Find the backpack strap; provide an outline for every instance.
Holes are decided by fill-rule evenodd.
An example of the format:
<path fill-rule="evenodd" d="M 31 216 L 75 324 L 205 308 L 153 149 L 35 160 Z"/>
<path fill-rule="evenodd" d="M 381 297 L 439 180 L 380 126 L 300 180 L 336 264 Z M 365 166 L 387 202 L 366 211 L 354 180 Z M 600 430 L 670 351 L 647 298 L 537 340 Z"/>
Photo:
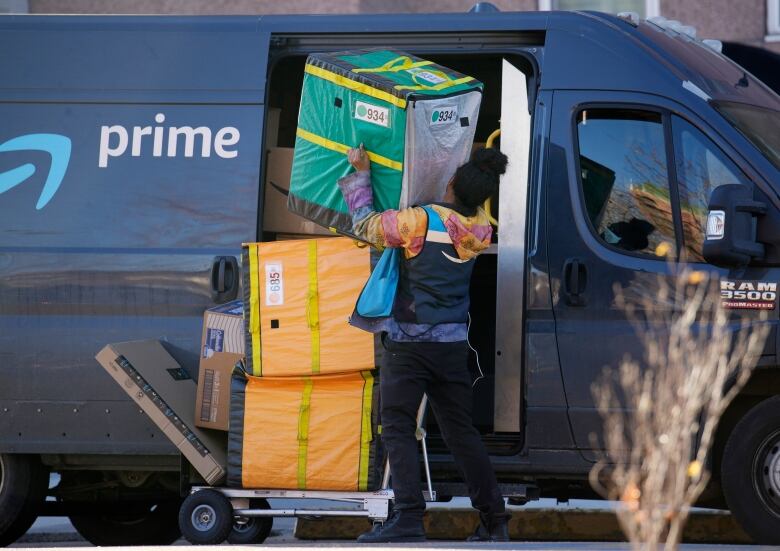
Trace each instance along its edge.
<path fill-rule="evenodd" d="M 448 244 L 452 244 L 452 241 L 444 224 L 438 214 L 430 205 L 427 205 L 422 207 L 426 212 L 428 216 L 428 229 L 425 240 L 438 243 Z"/>

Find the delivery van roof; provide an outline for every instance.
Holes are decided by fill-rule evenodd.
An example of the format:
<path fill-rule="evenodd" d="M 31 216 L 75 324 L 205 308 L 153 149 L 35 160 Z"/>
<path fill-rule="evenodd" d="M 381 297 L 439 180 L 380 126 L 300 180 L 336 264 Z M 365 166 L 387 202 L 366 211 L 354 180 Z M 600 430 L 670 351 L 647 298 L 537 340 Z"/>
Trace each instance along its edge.
<path fill-rule="evenodd" d="M 697 40 L 646 21 L 636 23 L 598 12 L 480 12 L 475 13 L 374 15 L 173 16 L 0 16 L 0 51 L 14 51 L 14 55 L 0 59 L 0 72 L 14 77 L 0 81 L 0 100 L 87 99 L 98 89 L 102 98 L 119 101 L 170 100 L 212 103 L 260 103 L 264 101 L 270 32 L 278 45 L 284 45 L 285 36 L 291 44 L 307 34 L 324 36 L 315 44 L 322 49 L 345 49 L 345 33 L 360 34 L 376 40 L 408 41 L 411 49 L 420 35 L 441 32 L 461 37 L 468 32 L 488 32 L 500 38 L 492 47 L 524 46 L 535 49 L 541 65 L 540 86 L 544 89 L 585 89 L 632 90 L 690 99 L 689 93 L 704 98 L 744 101 L 777 109 L 779 100 L 773 93 L 734 63 Z M 486 46 L 480 43 L 463 42 L 457 47 L 467 54 Z"/>

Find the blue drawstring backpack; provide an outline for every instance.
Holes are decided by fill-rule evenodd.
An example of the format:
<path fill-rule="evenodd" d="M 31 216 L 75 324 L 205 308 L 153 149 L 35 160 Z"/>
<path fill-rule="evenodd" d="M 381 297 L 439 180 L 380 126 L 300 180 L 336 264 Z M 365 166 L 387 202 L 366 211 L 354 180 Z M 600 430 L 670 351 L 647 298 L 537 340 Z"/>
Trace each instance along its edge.
<path fill-rule="evenodd" d="M 387 317 L 391 315 L 399 279 L 399 266 L 402 249 L 398 248 L 385 248 L 379 260 L 360 294 L 355 308 L 358 315 L 368 318 L 376 318 Z"/>

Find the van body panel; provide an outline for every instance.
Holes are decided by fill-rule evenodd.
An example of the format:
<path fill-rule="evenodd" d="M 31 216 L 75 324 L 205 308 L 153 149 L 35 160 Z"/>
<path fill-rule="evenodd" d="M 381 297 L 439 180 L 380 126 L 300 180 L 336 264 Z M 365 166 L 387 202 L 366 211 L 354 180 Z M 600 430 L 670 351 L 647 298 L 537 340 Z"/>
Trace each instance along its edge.
<path fill-rule="evenodd" d="M 477 13 L 397 14 L 368 15 L 364 14 L 348 15 L 273 15 L 260 17 L 263 30 L 276 34 L 312 34 L 347 33 L 351 34 L 368 33 L 413 33 L 507 31 L 543 31 L 547 28 L 550 16 L 549 12 L 502 12 L 486 13 Z M 557 14 L 567 16 L 571 14 Z"/>
<path fill-rule="evenodd" d="M 71 144 L 63 178 L 44 206 L 39 206 L 60 151 L 21 149 L 0 152 L 0 174 L 33 166 L 31 175 L 1 194 L 0 267 L 0 411 L 7 409 L 9 422 L 0 423 L 0 449 L 26 453 L 172 453 L 176 451 L 144 416 L 118 414 L 120 410 L 137 411 L 106 374 L 97 368 L 94 355 L 105 343 L 150 338 L 166 340 L 182 363 L 196 377 L 203 311 L 212 306 L 211 266 L 216 256 L 240 257 L 240 243 L 256 240 L 263 108 L 261 104 L 104 103 L 99 91 L 91 90 L 92 102 L 0 102 L 0 144 L 9 144 L 23 136 L 63 135 Z M 145 128 L 148 132 L 135 141 L 134 128 Z M 159 130 L 161 140 L 157 151 L 154 134 Z M 229 129 L 217 145 L 219 131 Z M 239 136 L 235 145 L 224 145 Z"/>
<path fill-rule="evenodd" d="M 675 112 L 698 128 L 711 140 L 714 133 L 698 116 L 681 105 L 655 95 L 601 90 L 555 91 L 551 139 L 549 192 L 562 200 L 550 204 L 549 216 L 568 231 L 550 231 L 548 245 L 558 348 L 570 419 L 576 443 L 587 459 L 596 460 L 598 456 L 592 450 L 591 434 L 601 434 L 602 423 L 594 402 L 592 386 L 600 377 L 605 367 L 616 368 L 628 356 L 645 368 L 644 347 L 636 329 L 619 303 L 617 290 L 636 308 L 641 320 L 646 316 L 658 323 L 659 330 L 666 328 L 660 317 L 670 314 L 674 305 L 655 302 L 656 312 L 643 311 L 642 300 L 658 296 L 659 278 L 673 277 L 665 258 L 619 250 L 604 243 L 588 222 L 579 173 L 585 169 L 577 157 L 584 154 L 579 148 L 575 118 L 582 109 L 634 110 L 659 114 Z M 698 263 L 699 268 L 729 279 L 775 281 L 780 277 L 780 268 L 749 267 L 743 270 L 718 268 Z M 586 279 L 582 300 L 573 304 L 566 294 L 566 267 L 573 259 L 584 267 Z M 777 309 L 769 311 L 770 333 L 764 351 L 763 362 L 775 364 L 778 314 Z M 654 209 L 679 214 L 677 183 L 670 179 L 670 195 L 656 201 Z M 662 149 L 648 154 L 650 159 L 665 158 L 668 165 L 673 163 L 675 136 L 664 135 Z M 658 183 L 652 179 L 667 169 L 642 165 L 640 160 L 636 176 L 637 187 L 646 182 Z M 742 320 L 759 320 L 759 313 L 753 310 L 732 310 L 731 315 L 735 325 Z M 739 155 L 724 143 L 713 140 L 712 144 L 739 167 Z M 633 210 L 631 216 L 640 216 L 649 210 Z"/>
<path fill-rule="evenodd" d="M 269 35 L 260 30 L 259 18 L 237 17 L 161 17 L 139 16 L 106 17 L 78 16 L 2 16 L 0 20 L 0 51 L 15 53 L 0 58 L 3 74 L 15 76 L 0 83 L 0 101 L 67 101 L 140 102 L 263 103 L 269 42 Z"/>
<path fill-rule="evenodd" d="M 480 33 L 489 33 L 526 49 L 540 66 L 529 95 L 535 99 L 528 205 L 526 312 L 523 358 L 512 359 L 522 373 L 524 446 L 496 459 L 496 469 L 507 479 L 518 473 L 585 474 L 589 431 L 599 429 L 589 387 L 602 365 L 622 360 L 622 352 L 640 350 L 623 317 L 612 308 L 612 282 L 650 290 L 657 261 L 620 258 L 602 248 L 583 221 L 576 190 L 571 111 L 556 114 L 558 98 L 571 110 L 577 97 L 621 103 L 648 101 L 678 113 L 697 113 L 718 141 L 734 145 L 733 161 L 777 200 L 778 171 L 707 103 L 682 84 L 688 79 L 708 96 L 777 107 L 780 100 L 747 74 L 748 87 L 733 87 L 739 68 L 723 57 L 641 22 L 638 29 L 618 18 L 601 14 L 543 12 L 413 15 L 191 17 L 129 16 L 0 16 L 0 51 L 14 51 L 14 56 L 0 56 L 0 74 L 13 76 L 0 82 L 0 145 L 27 133 L 52 133 L 68 136 L 74 148 L 60 187 L 44 208 L 36 209 L 49 167 L 49 155 L 40 151 L 0 151 L 0 174 L 31 164 L 37 170 L 24 182 L 0 195 L 0 420 L 6 407 L 15 415 L 0 425 L 0 451 L 39 453 L 154 454 L 175 452 L 150 423 L 132 415 L 132 406 L 92 358 L 106 342 L 160 337 L 184 365 L 196 371 L 202 311 L 213 305 L 209 277 L 214 256 L 238 256 L 240 243 L 258 239 L 262 196 L 263 137 L 269 58 L 286 46 L 303 55 L 310 43 L 328 50 L 369 37 L 398 36 L 430 52 L 481 54 Z M 195 138 L 193 155 L 154 153 L 153 134 L 140 136 L 138 155 L 133 155 L 133 128 L 186 127 L 235 128 L 241 133 L 235 158 L 203 153 L 201 137 Z M 601 311 L 569 309 L 561 300 L 562 264 L 573 256 L 583 257 L 598 278 L 598 287 L 589 288 L 588 305 L 600 304 Z M 125 153 L 105 155 L 106 166 L 100 168 L 102 127 L 124 127 L 129 134 Z M 120 148 L 119 129 L 108 135 L 108 149 Z M 779 279 L 773 270 L 756 271 L 755 276 Z M 604 344 L 617 337 L 621 344 L 613 349 Z"/>

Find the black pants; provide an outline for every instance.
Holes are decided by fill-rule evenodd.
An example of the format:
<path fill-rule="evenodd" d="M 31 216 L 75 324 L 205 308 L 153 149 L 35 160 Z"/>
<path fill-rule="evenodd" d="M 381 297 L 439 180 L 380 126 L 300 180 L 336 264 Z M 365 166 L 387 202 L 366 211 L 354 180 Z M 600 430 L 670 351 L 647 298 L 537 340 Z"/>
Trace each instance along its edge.
<path fill-rule="evenodd" d="M 385 338 L 384 342 L 386 350 L 380 378 L 382 438 L 389 455 L 396 509 L 422 512 L 426 508 L 421 489 L 421 480 L 417 441 L 415 437 L 417 412 L 424 393 L 428 395 L 429 401 L 445 440 L 453 455 L 457 466 L 467 485 L 472 505 L 484 514 L 504 513 L 504 502 L 497 485 L 495 474 L 478 432 L 472 423 L 472 383 L 467 364 L 468 348 L 465 341 L 448 343 L 428 342 L 395 342 Z"/>

